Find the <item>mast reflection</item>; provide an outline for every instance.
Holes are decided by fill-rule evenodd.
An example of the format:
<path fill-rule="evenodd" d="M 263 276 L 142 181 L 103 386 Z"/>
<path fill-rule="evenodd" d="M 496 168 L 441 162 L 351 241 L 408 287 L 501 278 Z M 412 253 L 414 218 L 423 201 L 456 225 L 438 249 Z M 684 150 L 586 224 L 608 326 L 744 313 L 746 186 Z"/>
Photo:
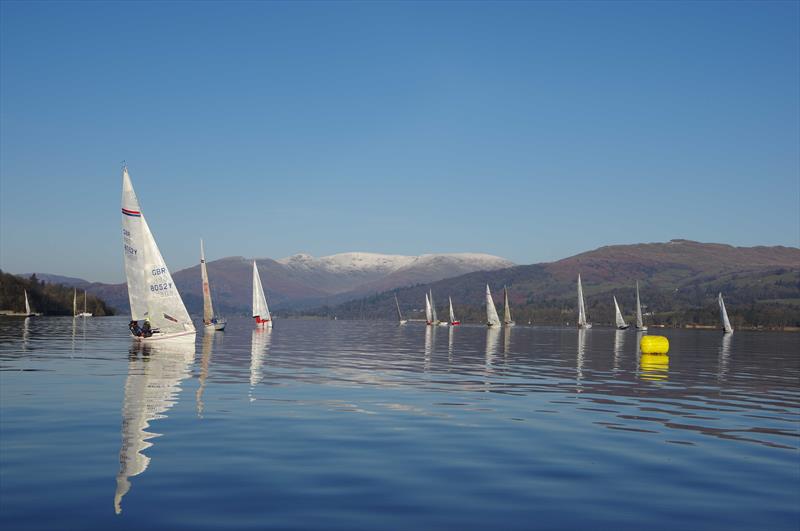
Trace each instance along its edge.
<path fill-rule="evenodd" d="M 131 347 L 122 410 L 122 442 L 119 455 L 120 469 L 116 479 L 117 484 L 114 501 L 115 514 L 122 513 L 121 500 L 131 488 L 130 478 L 145 472 L 150 462 L 150 458 L 141 452 L 153 445 L 149 440 L 161 434 L 146 431 L 150 426 L 151 421 L 167 417 L 165 413 L 177 402 L 181 381 L 189 376 L 195 352 L 194 335 L 187 338 L 166 340 L 160 343 L 146 344 L 136 344 Z"/>
<path fill-rule="evenodd" d="M 208 331 L 203 335 L 202 346 L 202 350 L 201 365 L 199 379 L 199 385 L 196 394 L 196 413 L 201 418 L 204 410 L 204 405 L 202 397 L 205 389 L 205 385 L 209 372 L 211 360 L 213 353 L 214 343 L 217 337 L 222 338 L 224 334 L 216 334 Z"/>
<path fill-rule="evenodd" d="M 624 330 L 616 330 L 614 340 L 614 348 L 613 367 L 614 371 L 618 371 L 619 369 L 620 362 L 623 356 L 624 348 L 624 342 L 626 331 Z"/>

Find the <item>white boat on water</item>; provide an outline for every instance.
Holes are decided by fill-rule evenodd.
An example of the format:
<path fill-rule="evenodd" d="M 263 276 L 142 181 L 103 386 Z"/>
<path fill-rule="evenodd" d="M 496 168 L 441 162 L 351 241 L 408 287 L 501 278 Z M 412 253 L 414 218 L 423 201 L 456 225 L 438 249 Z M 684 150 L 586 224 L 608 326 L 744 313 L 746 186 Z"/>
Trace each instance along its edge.
<path fill-rule="evenodd" d="M 495 306 L 493 300 L 489 286 L 487 283 L 486 288 L 486 323 L 488 327 L 495 327 L 501 325 L 497 311 Z"/>
<path fill-rule="evenodd" d="M 580 274 L 578 276 L 578 318 L 577 325 L 579 329 L 588 329 L 592 327 L 592 323 L 588 322 L 586 311 L 581 279 Z"/>
<path fill-rule="evenodd" d="M 135 339 L 148 342 L 195 334 L 195 328 L 193 324 L 142 212 L 128 173 L 127 166 L 123 170 L 122 197 L 122 226 L 126 274 L 132 321 L 144 320 L 150 324 L 152 335 L 135 335 L 132 322 L 132 335 Z"/>
<path fill-rule="evenodd" d="M 449 324 L 452 326 L 456 326 L 461 324 L 462 323 L 458 320 L 457 320 L 455 316 L 453 307 L 452 298 L 448 296 L 449 302 L 449 319 L 450 317 Z"/>
<path fill-rule="evenodd" d="M 514 326 L 514 322 L 511 315 L 508 293 L 507 287 L 504 286 L 504 315 L 503 326 Z"/>
<path fill-rule="evenodd" d="M 615 322 L 617 329 L 622 330 L 628 329 L 630 325 L 626 323 L 623 317 L 619 306 L 615 296 L 613 298 L 615 309 Z"/>
<path fill-rule="evenodd" d="M 426 325 L 432 325 L 433 321 L 432 308 L 428 293 L 425 293 L 425 309 Z"/>
<path fill-rule="evenodd" d="M 213 309 L 209 282 L 206 263 L 204 253 L 204 245 L 201 238 L 200 246 L 201 254 L 200 259 L 203 299 L 203 322 L 205 331 L 223 331 L 226 325 L 226 321 L 224 318 L 215 316 Z"/>
<path fill-rule="evenodd" d="M 84 307 L 83 312 L 82 312 L 75 314 L 79 317 L 92 317 L 93 313 L 87 311 L 87 305 L 88 307 L 87 300 L 87 293 L 85 289 L 84 291 Z M 74 301 L 74 311 L 76 311 L 76 301 Z"/>
<path fill-rule="evenodd" d="M 399 302 L 395 293 L 394 297 L 396 305 L 397 312 L 399 324 L 404 325 L 408 323 L 407 319 L 403 319 L 403 317 L 399 306 Z"/>
<path fill-rule="evenodd" d="M 439 320 L 437 314 L 432 293 L 430 289 L 429 294 L 431 310 L 431 324 L 437 326 L 447 326 L 447 323 Z"/>
<path fill-rule="evenodd" d="M 725 334 L 733 333 L 734 330 L 730 323 L 721 292 L 719 292 L 718 297 L 718 302 L 720 310 L 721 320 L 722 324 L 722 328 Z"/>
<path fill-rule="evenodd" d="M 255 260 L 253 262 L 253 287 L 252 310 L 252 316 L 255 318 L 257 326 L 272 328 L 273 325 L 266 299 Z"/>
<path fill-rule="evenodd" d="M 640 298 L 638 281 L 636 281 L 636 323 L 635 328 L 640 331 L 646 331 L 649 329 L 643 323 L 643 319 Z"/>
<path fill-rule="evenodd" d="M 27 317 L 36 316 L 40 316 L 41 314 L 42 313 L 37 313 L 32 311 L 29 301 L 27 293 L 27 290 L 24 290 L 25 313 L 26 318 Z"/>

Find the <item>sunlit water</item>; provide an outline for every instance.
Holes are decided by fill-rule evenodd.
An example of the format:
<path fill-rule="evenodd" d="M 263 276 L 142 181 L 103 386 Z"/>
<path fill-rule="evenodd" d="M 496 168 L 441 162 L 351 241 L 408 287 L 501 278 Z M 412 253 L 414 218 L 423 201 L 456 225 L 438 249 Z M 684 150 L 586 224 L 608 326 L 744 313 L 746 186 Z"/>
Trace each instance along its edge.
<path fill-rule="evenodd" d="M 371 322 L 278 320 L 272 332 L 255 332 L 249 319 L 231 319 L 227 332 L 197 336 L 196 341 L 137 349 L 127 335 L 126 318 L 65 318 L 0 319 L 0 526 L 4 529 L 631 529 L 799 529 L 800 517 L 800 334 L 738 332 L 732 337 L 709 331 L 664 330 L 672 346 L 668 357 L 639 354 L 637 333 L 521 326 L 505 332 L 470 325 L 453 329 Z"/>

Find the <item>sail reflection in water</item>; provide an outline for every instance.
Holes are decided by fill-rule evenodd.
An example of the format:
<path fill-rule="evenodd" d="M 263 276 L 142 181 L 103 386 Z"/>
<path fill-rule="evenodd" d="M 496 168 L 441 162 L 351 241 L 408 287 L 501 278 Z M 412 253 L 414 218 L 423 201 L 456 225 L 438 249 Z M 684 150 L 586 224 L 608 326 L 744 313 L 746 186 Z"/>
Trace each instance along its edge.
<path fill-rule="evenodd" d="M 493 327 L 487 327 L 485 354 L 485 366 L 487 371 L 491 372 L 495 357 L 499 351 L 500 341 L 500 336 L 501 332 L 499 328 Z"/>
<path fill-rule="evenodd" d="M 122 444 L 119 455 L 120 463 L 114 502 L 115 512 L 120 515 L 122 498 L 131 488 L 130 478 L 145 472 L 151 459 L 142 452 L 153 445 L 148 440 L 161 434 L 147 431 L 151 421 L 167 417 L 165 413 L 176 403 L 180 389 L 180 382 L 189 376 L 195 353 L 195 339 L 193 335 L 186 338 L 176 338 L 158 343 L 133 345 L 129 356 L 128 375 L 125 385 L 122 413 Z"/>
<path fill-rule="evenodd" d="M 576 363 L 576 392 L 580 393 L 582 390 L 583 370 L 587 335 L 589 333 L 587 329 L 583 328 L 578 328 Z"/>
<path fill-rule="evenodd" d="M 620 362 L 623 357 L 624 349 L 624 342 L 625 336 L 627 332 L 624 330 L 616 330 L 615 333 L 614 340 L 613 369 L 618 372 L 620 368 Z"/>
<path fill-rule="evenodd" d="M 731 349 L 731 345 L 733 334 L 727 333 L 722 336 L 719 352 L 718 380 L 723 381 L 725 380 L 727 375 Z"/>
<path fill-rule="evenodd" d="M 503 353 L 507 356 L 511 351 L 511 334 L 512 334 L 511 330 L 513 325 L 504 327 L 504 334 Z"/>
<path fill-rule="evenodd" d="M 250 402 L 256 400 L 254 394 L 254 389 L 260 382 L 262 378 L 262 371 L 261 366 L 267 354 L 271 340 L 272 328 L 266 327 L 258 327 L 252 330 L 251 337 L 250 385 L 249 395 Z"/>
<path fill-rule="evenodd" d="M 204 405 L 202 397 L 205 390 L 206 381 L 209 374 L 210 365 L 215 343 L 221 344 L 223 340 L 224 334 L 215 334 L 207 329 L 203 336 L 200 373 L 199 378 L 199 385 L 196 394 L 196 409 L 198 417 L 202 417 L 204 409 Z"/>

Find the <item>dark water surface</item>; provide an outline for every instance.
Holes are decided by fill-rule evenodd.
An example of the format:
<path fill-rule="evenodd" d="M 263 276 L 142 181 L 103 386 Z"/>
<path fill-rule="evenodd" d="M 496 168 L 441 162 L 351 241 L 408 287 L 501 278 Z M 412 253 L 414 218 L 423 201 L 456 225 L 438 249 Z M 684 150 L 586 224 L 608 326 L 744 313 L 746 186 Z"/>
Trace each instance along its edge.
<path fill-rule="evenodd" d="M 201 331 L 194 342 L 138 348 L 127 338 L 126 318 L 71 318 L 0 319 L 0 525 L 2 529 L 588 529 L 797 530 L 800 524 L 800 334 L 741 332 L 727 338 L 716 332 L 665 330 L 672 346 L 668 357 L 639 354 L 637 333 L 521 326 L 505 332 L 470 326 L 430 330 L 415 324 L 279 320 L 273 332 L 254 332 L 250 319 L 232 319 L 226 332 L 205 336 Z"/>

